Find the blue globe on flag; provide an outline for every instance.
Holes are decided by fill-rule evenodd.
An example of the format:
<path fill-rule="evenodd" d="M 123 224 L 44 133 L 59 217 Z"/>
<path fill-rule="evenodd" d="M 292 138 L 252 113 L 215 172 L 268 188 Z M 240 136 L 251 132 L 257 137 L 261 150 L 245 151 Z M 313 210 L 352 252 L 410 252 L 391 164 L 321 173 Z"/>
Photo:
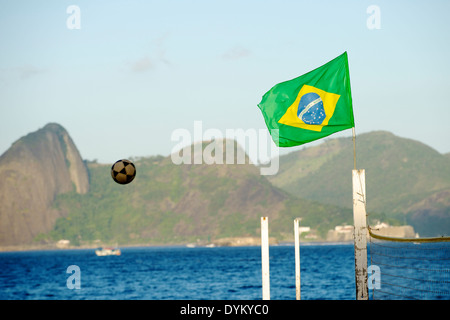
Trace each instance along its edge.
<path fill-rule="evenodd" d="M 311 92 L 303 95 L 300 100 L 298 107 L 297 114 L 298 118 L 306 124 L 319 125 L 323 122 L 326 117 L 322 99 L 317 93 Z"/>

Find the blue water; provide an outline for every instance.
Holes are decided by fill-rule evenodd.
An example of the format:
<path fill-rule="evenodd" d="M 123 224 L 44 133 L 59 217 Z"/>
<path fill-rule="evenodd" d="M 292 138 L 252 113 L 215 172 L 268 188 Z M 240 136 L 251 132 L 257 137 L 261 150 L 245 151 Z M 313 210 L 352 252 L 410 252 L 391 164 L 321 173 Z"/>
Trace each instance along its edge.
<path fill-rule="evenodd" d="M 97 257 L 93 249 L 13 252 L 0 252 L 0 299 L 62 299 L 66 300 L 81 299 L 127 299 L 176 300 L 180 299 L 199 300 L 258 300 L 262 298 L 261 253 L 260 247 L 220 247 L 210 248 L 162 247 L 138 247 L 134 248 L 122 248 L 122 256 Z M 301 292 L 302 300 L 323 299 L 355 299 L 354 256 L 353 245 L 306 245 L 301 247 Z M 295 300 L 295 279 L 294 246 L 270 246 L 270 273 L 271 299 L 288 300 Z M 79 266 L 79 273 L 67 273 L 67 268 L 72 265 Z M 68 289 L 68 281 L 70 286 L 79 283 L 80 289 Z"/>

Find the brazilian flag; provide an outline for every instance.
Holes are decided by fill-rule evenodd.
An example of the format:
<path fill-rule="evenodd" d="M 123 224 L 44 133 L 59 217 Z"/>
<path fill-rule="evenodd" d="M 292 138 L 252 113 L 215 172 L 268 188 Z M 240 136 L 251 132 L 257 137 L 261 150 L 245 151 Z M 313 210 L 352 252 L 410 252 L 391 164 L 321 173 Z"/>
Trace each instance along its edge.
<path fill-rule="evenodd" d="M 350 83 L 347 52 L 344 53 L 320 67 L 294 79 L 277 84 L 266 93 L 258 105 L 263 115 L 269 131 L 275 144 L 280 147 L 290 147 L 304 144 L 327 136 L 339 131 L 354 127 L 354 121 Z"/>

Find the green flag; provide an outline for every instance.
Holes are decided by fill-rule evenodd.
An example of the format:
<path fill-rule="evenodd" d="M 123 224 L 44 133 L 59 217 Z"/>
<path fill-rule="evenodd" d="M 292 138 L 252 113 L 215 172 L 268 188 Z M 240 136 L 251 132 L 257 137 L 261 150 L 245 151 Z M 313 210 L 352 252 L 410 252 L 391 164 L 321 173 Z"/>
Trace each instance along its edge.
<path fill-rule="evenodd" d="M 266 93 L 258 105 L 263 115 L 269 131 L 275 144 L 280 147 L 291 147 L 307 143 L 327 136 L 339 131 L 354 127 L 354 122 L 347 52 L 318 68 L 294 79 L 277 84 Z"/>

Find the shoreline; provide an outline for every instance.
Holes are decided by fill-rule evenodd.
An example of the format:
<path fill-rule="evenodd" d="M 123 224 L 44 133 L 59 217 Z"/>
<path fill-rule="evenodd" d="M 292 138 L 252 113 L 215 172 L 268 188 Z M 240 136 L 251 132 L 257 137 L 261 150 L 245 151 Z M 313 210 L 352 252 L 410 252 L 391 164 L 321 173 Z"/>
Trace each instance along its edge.
<path fill-rule="evenodd" d="M 16 246 L 0 246 L 0 253 L 7 252 L 15 252 L 38 251 L 55 251 L 78 250 L 93 250 L 102 246 L 94 245 L 69 246 L 62 248 L 60 248 L 55 245 L 18 245 Z M 255 246 L 260 246 L 260 244 L 247 244 L 215 245 L 213 243 L 205 245 L 201 244 L 184 243 L 174 244 L 129 244 L 118 246 L 120 248 L 158 247 L 168 247 L 203 248 L 237 247 Z M 344 245 L 349 245 L 354 243 L 351 241 L 311 241 L 307 242 L 299 242 L 303 246 L 321 246 Z M 280 242 L 278 243 L 271 243 L 270 246 L 294 246 L 294 242 Z"/>

